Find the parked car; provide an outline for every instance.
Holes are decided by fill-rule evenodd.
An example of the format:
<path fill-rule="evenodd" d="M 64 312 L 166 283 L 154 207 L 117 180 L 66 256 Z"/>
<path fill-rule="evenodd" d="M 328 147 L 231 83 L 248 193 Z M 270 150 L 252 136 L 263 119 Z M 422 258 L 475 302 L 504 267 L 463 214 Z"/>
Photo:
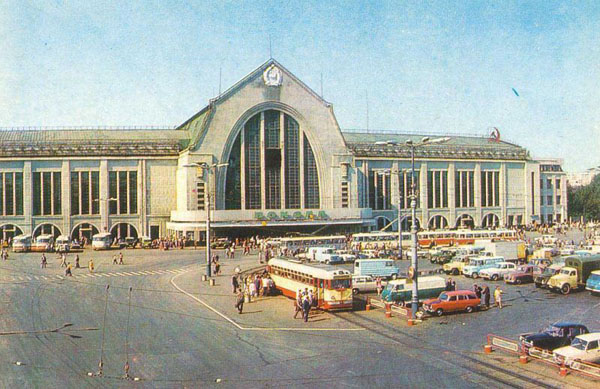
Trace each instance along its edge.
<path fill-rule="evenodd" d="M 352 276 L 352 290 L 353 294 L 363 293 L 368 292 L 372 292 L 376 291 L 376 281 L 373 277 L 369 276 Z"/>
<path fill-rule="evenodd" d="M 600 332 L 577 335 L 569 346 L 562 347 L 554 350 L 554 360 L 557 364 L 571 366 L 575 362 L 600 362 Z"/>
<path fill-rule="evenodd" d="M 503 257 L 487 256 L 481 256 L 472 258 L 469 264 L 463 267 L 463 275 L 474 278 L 478 278 L 481 271 L 485 269 L 494 267 L 501 262 L 505 262 Z"/>
<path fill-rule="evenodd" d="M 495 281 L 501 279 L 503 279 L 505 275 L 512 271 L 516 270 L 516 264 L 509 262 L 499 262 L 493 267 L 481 270 L 479 274 L 483 279 L 489 279 Z"/>
<path fill-rule="evenodd" d="M 539 267 L 532 265 L 522 265 L 518 266 L 516 270 L 509 273 L 504 277 L 505 282 L 509 284 L 519 284 L 530 283 L 534 281 L 534 277 L 541 274 L 541 271 Z"/>
<path fill-rule="evenodd" d="M 426 312 L 440 316 L 448 312 L 465 311 L 469 313 L 475 311 L 479 306 L 481 301 L 473 291 L 467 290 L 460 290 L 456 291 L 442 292 L 438 298 L 428 299 L 423 302 L 423 308 Z"/>
<path fill-rule="evenodd" d="M 580 323 L 572 322 L 556 322 L 548 327 L 544 330 L 537 333 L 524 333 L 519 336 L 522 351 L 528 354 L 530 349 L 534 347 L 550 351 L 570 344 L 576 336 L 589 333 L 587 327 Z"/>
<path fill-rule="evenodd" d="M 596 270 L 591 273 L 587 280 L 586 285 L 586 290 L 589 290 L 592 295 L 595 295 L 600 294 L 600 270 Z"/>

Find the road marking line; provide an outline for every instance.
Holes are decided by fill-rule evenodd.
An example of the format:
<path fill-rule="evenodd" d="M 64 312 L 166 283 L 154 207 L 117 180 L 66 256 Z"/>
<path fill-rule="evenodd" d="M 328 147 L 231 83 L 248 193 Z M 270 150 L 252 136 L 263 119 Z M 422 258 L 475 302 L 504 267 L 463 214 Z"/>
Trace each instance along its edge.
<path fill-rule="evenodd" d="M 30 282 L 32 279 L 32 278 L 28 276 L 26 277 Z"/>
<path fill-rule="evenodd" d="M 115 276 L 118 274 L 116 273 L 107 273 L 107 276 L 111 276 L 109 277 Z"/>
<path fill-rule="evenodd" d="M 35 279 L 38 280 L 39 280 L 39 277 L 38 276 L 34 276 Z"/>
<path fill-rule="evenodd" d="M 179 273 L 171 278 L 170 282 L 176 289 L 200 303 L 236 327 L 241 330 L 256 331 L 331 331 L 342 331 L 346 332 L 353 331 L 364 331 L 364 328 L 316 328 L 272 327 L 243 327 L 229 317 L 212 307 L 202 300 L 181 288 L 173 281 L 177 278 L 185 273 Z"/>
<path fill-rule="evenodd" d="M 130 276 L 134 275 L 132 273 L 124 272 L 123 273 L 125 275 Z"/>
<path fill-rule="evenodd" d="M 47 277 L 45 276 L 41 276 L 41 278 L 44 278 L 42 279 L 47 280 Z"/>
<path fill-rule="evenodd" d="M 21 281 L 25 280 L 23 278 L 19 276 L 18 279 Z"/>
<path fill-rule="evenodd" d="M 133 274 L 138 275 L 143 275 L 143 272 L 138 272 L 140 271 L 136 272 L 133 272 Z"/>
<path fill-rule="evenodd" d="M 153 274 L 149 271 L 142 271 L 141 273 L 145 275 L 148 275 Z"/>

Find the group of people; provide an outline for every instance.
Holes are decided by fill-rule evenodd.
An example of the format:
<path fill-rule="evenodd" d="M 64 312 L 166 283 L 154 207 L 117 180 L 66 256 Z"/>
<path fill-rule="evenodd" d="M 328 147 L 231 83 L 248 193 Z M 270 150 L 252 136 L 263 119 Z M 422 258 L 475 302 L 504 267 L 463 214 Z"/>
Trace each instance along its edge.
<path fill-rule="evenodd" d="M 310 309 L 317 306 L 317 299 L 314 294 L 312 289 L 305 288 L 304 292 L 300 289 L 298 290 L 294 304 L 295 309 L 294 318 L 296 320 L 298 313 L 302 312 L 302 317 L 306 323 L 308 321 Z"/>
<path fill-rule="evenodd" d="M 235 307 L 238 309 L 238 313 L 242 313 L 244 301 L 247 299 L 249 303 L 254 299 L 260 296 L 267 296 L 275 294 L 275 285 L 272 279 L 268 273 L 264 272 L 261 274 L 249 275 L 245 278 L 235 274 L 232 276 L 231 283 L 233 292 L 236 296 L 236 303 Z"/>
<path fill-rule="evenodd" d="M 77 269 L 81 268 L 80 262 L 80 258 L 78 254 L 75 255 L 74 262 L 74 266 L 69 262 L 67 260 L 67 253 L 61 253 L 59 257 L 60 261 L 60 267 L 65 269 L 65 276 L 73 276 L 72 272 L 73 268 Z M 124 265 L 123 253 L 119 253 L 119 255 L 113 255 L 112 262 L 114 264 Z M 48 262 L 47 258 L 45 253 L 42 253 L 41 258 L 40 264 L 42 269 L 47 268 Z M 94 271 L 95 267 L 94 263 L 92 259 L 90 259 L 87 266 L 90 273 Z"/>
<path fill-rule="evenodd" d="M 123 257 L 122 251 L 121 253 L 120 251 L 118 258 L 117 255 L 113 255 L 112 262 L 113 264 L 117 264 L 122 265 L 124 264 Z"/>
<path fill-rule="evenodd" d="M 481 301 L 481 305 L 489 309 L 491 302 L 491 293 L 490 288 L 486 285 L 481 285 L 473 284 L 472 290 Z M 495 288 L 493 293 L 495 306 L 501 309 L 503 308 L 502 297 L 504 293 L 498 284 Z M 456 291 L 457 289 L 456 283 L 450 276 L 446 281 L 445 291 Z"/>

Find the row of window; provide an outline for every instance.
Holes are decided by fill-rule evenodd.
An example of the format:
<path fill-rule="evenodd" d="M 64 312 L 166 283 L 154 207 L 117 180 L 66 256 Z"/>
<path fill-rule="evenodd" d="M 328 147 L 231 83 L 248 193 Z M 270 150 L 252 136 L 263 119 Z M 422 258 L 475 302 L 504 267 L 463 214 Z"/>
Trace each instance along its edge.
<path fill-rule="evenodd" d="M 540 178 L 540 187 L 542 190 L 546 188 L 547 189 L 553 189 L 553 182 L 555 182 L 556 189 L 559 190 L 561 189 L 561 179 L 559 178 L 554 179 L 550 178 Z"/>
<path fill-rule="evenodd" d="M 79 171 L 71 173 L 70 180 L 71 198 L 70 196 L 71 215 L 96 215 L 100 213 L 100 201 L 108 201 L 109 214 L 137 214 L 137 171 L 129 171 L 109 172 L 109 199 L 100 199 L 99 171 Z M 32 172 L 32 212 L 33 216 L 44 215 L 62 215 L 62 173 L 55 171 L 48 172 Z M 23 215 L 23 172 L 5 172 L 0 174 L 0 216 L 6 216 Z"/>
<path fill-rule="evenodd" d="M 545 205 L 551 206 L 554 205 L 553 202 L 553 197 L 552 195 L 548 195 L 546 196 L 541 196 L 541 205 Z M 556 198 L 556 205 L 561 205 L 561 200 L 562 200 L 560 195 L 557 195 Z M 546 197 L 546 203 L 544 204 L 544 200 Z"/>
<path fill-rule="evenodd" d="M 381 210 L 392 209 L 391 196 L 391 178 L 389 172 L 383 171 L 369 171 L 368 182 L 368 206 L 375 210 Z M 449 179 L 447 170 L 428 170 L 427 175 L 427 206 L 431 209 L 448 207 L 449 197 L 448 183 Z M 475 200 L 475 171 L 456 171 L 454 177 L 455 207 L 474 207 Z M 480 178 L 481 207 L 494 207 L 500 205 L 500 183 L 498 171 L 482 171 Z M 411 172 L 401 172 L 399 179 L 400 203 L 400 209 L 410 208 L 411 181 Z M 415 192 L 419 193 L 419 172 L 415 172 Z M 418 202 L 419 198 L 417 195 L 417 207 L 419 207 Z"/>

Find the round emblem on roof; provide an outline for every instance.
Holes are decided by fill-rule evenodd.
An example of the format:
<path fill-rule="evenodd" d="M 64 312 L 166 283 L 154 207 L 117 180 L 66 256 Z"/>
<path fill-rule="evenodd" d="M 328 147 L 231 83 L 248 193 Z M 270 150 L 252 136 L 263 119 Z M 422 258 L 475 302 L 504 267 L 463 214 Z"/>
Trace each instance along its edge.
<path fill-rule="evenodd" d="M 263 75 L 263 79 L 264 81 L 267 86 L 280 86 L 282 83 L 282 73 L 280 69 L 274 65 L 270 65 L 264 72 Z"/>

